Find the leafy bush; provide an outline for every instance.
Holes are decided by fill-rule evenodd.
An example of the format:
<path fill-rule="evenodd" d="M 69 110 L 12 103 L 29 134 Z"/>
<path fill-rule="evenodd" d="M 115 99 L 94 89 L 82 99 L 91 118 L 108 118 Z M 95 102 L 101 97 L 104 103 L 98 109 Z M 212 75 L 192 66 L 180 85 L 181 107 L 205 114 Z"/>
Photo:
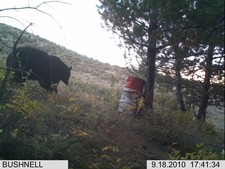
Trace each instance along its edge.
<path fill-rule="evenodd" d="M 155 108 L 150 111 L 143 110 L 142 116 L 134 117 L 127 115 L 127 113 L 119 113 L 116 111 L 118 107 L 121 91 L 117 90 L 112 87 L 111 89 L 101 87 L 97 85 L 84 82 L 78 79 L 73 79 L 69 87 L 59 84 L 59 94 L 49 94 L 35 82 L 28 81 L 23 88 L 14 84 L 7 85 L 7 94 L 1 102 L 0 107 L 0 158 L 5 159 L 65 159 L 69 160 L 70 169 L 78 168 L 85 169 L 102 169 L 107 168 L 111 169 L 120 168 L 125 169 L 144 168 L 146 164 L 146 159 L 167 159 L 168 152 L 172 152 L 173 158 L 186 158 L 185 152 L 192 152 L 186 156 L 195 158 L 196 154 L 206 155 L 210 154 L 210 158 L 221 158 L 214 155 L 215 150 L 200 150 L 188 151 L 184 150 L 184 145 L 191 149 L 194 142 L 200 142 L 198 138 L 203 136 L 198 133 L 208 134 L 211 140 L 218 136 L 213 132 L 213 128 L 205 124 L 198 127 L 192 118 L 193 112 L 180 113 L 177 109 L 175 100 L 169 95 L 164 87 L 157 91 L 155 95 Z M 183 144 L 192 136 L 191 145 Z M 171 145 L 180 145 L 172 151 Z M 0 72 L 0 78 L 4 77 L 4 72 Z M 142 106 L 142 101 L 139 106 Z"/>
<path fill-rule="evenodd" d="M 201 143 L 196 145 L 196 150 L 192 152 L 187 152 L 184 154 L 179 150 L 174 150 L 169 154 L 169 158 L 172 160 L 224 160 L 225 158 L 224 149 L 219 153 L 216 152 L 211 148 L 206 147 L 203 143 Z"/>
<path fill-rule="evenodd" d="M 9 88 L 11 95 L 7 96 L 2 102 L 0 108 L 0 156 L 4 159 L 68 159 L 70 162 L 70 168 L 89 168 L 95 164 L 99 167 L 91 167 L 94 168 L 104 168 L 106 164 L 102 159 L 103 154 L 108 155 L 111 162 L 111 167 L 108 165 L 110 169 L 115 165 L 120 165 L 113 156 L 111 153 L 107 154 L 105 149 L 100 153 L 96 150 L 100 150 L 107 146 L 104 142 L 104 138 L 96 132 L 96 126 L 101 120 L 111 118 L 106 115 L 108 111 L 112 111 L 116 108 L 118 93 L 116 90 L 110 91 L 101 89 L 96 86 L 89 85 L 79 82 L 74 82 L 71 88 L 66 88 L 59 86 L 60 89 L 59 94 L 47 94 L 45 90 L 39 87 L 38 83 L 28 81 L 25 87 L 17 86 L 15 84 L 14 88 Z"/>

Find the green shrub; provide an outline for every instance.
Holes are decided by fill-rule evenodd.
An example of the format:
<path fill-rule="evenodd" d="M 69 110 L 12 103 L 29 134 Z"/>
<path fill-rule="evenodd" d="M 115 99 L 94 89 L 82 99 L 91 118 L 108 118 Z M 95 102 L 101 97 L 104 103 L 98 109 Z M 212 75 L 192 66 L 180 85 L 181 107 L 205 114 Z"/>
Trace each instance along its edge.
<path fill-rule="evenodd" d="M 201 144 L 197 144 L 196 147 L 195 151 L 191 152 L 187 152 L 184 154 L 180 152 L 182 151 L 176 150 L 175 150 L 169 154 L 169 159 L 174 160 L 224 160 L 225 158 L 224 149 L 219 153 L 216 152 L 211 148 L 206 147 L 203 143 L 199 143 Z"/>

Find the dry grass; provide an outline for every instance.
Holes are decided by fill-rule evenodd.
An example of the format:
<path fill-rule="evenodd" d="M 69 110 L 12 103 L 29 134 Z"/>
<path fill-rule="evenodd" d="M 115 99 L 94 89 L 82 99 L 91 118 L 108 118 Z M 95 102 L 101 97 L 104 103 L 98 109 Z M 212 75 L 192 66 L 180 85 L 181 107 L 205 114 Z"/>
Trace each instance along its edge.
<path fill-rule="evenodd" d="M 149 110 L 143 111 L 142 116 L 135 118 L 131 116 L 126 112 L 118 113 L 117 110 L 122 89 L 127 72 L 126 69 L 101 63 L 83 56 L 59 46 L 46 45 L 50 43 L 43 39 L 39 39 L 35 43 L 52 54 L 60 56 L 69 66 L 73 65 L 73 70 L 69 86 L 59 83 L 59 94 L 48 94 L 35 82 L 28 82 L 25 87 L 12 86 L 8 86 L 9 95 L 0 103 L 0 158 L 7 159 L 68 159 L 70 164 L 70 168 L 93 169 L 115 168 L 133 169 L 146 168 L 146 160 L 157 159 L 168 159 L 171 152 L 175 150 L 179 150 L 184 154 L 191 151 L 195 151 L 197 143 L 204 143 L 207 147 L 212 147 L 215 152 L 219 154 L 224 147 L 224 133 L 217 132 L 211 125 L 196 123 L 193 119 L 193 112 L 182 113 L 178 111 L 175 101 L 164 87 L 158 88 L 155 94 L 155 108 L 149 112 Z M 0 71 L 0 80 L 3 75 Z M 51 46 L 47 49 L 43 47 Z"/>

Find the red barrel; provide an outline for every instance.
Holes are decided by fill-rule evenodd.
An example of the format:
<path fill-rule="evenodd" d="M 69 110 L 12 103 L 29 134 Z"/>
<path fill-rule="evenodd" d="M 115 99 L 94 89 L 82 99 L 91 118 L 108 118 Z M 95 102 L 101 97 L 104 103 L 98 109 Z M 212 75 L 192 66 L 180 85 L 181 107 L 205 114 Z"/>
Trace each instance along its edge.
<path fill-rule="evenodd" d="M 136 90 L 140 92 L 143 92 L 143 89 L 145 85 L 145 80 L 135 77 L 131 76 L 128 76 L 126 79 L 125 83 L 125 87 L 130 88 Z"/>
<path fill-rule="evenodd" d="M 125 86 L 124 84 L 123 92 L 121 96 L 118 112 L 119 111 L 121 112 L 127 110 L 135 111 L 135 109 L 137 97 L 141 97 L 141 94 L 142 96 L 144 91 L 145 85 L 145 80 L 136 77 L 130 76 L 128 76 L 125 81 Z"/>

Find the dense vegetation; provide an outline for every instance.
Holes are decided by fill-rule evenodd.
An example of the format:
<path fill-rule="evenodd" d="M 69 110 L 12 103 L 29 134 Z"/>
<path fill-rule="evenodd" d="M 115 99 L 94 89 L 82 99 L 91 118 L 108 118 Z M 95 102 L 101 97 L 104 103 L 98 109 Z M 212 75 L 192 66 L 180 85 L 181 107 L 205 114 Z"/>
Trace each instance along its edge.
<path fill-rule="evenodd" d="M 59 85 L 59 94 L 49 94 L 35 82 L 28 82 L 22 87 L 12 83 L 10 78 L 4 92 L 4 96 L 0 101 L 0 159 L 67 159 L 71 169 L 92 169 L 119 168 L 128 169 L 145 168 L 146 160 L 157 159 L 224 159 L 224 131 L 217 130 L 212 124 L 196 122 L 192 110 L 188 109 L 186 113 L 181 113 L 177 106 L 176 100 L 171 93 L 172 88 L 171 81 L 173 78 L 162 76 L 157 77 L 157 87 L 155 93 L 155 102 L 154 109 L 145 111 L 140 117 L 133 117 L 127 112 L 119 113 L 117 111 L 123 83 L 124 79 L 128 73 L 124 68 L 114 67 L 88 58 L 66 49 L 44 39 L 29 34 L 25 34 L 24 38 L 28 37 L 30 38 L 22 40 L 20 45 L 30 44 L 60 57 L 68 64 L 73 66 L 74 71 L 69 86 Z M 4 78 L 5 70 L 4 62 L 14 41 L 13 35 L 18 35 L 20 31 L 6 25 L 0 23 L 0 34 L 2 35 L 0 41 L 1 48 L 0 81 Z M 221 86 L 216 85 L 212 93 L 222 96 L 223 94 Z M 187 85 L 187 97 L 193 87 L 189 81 L 185 81 Z M 195 86 L 202 86 L 197 81 Z"/>

